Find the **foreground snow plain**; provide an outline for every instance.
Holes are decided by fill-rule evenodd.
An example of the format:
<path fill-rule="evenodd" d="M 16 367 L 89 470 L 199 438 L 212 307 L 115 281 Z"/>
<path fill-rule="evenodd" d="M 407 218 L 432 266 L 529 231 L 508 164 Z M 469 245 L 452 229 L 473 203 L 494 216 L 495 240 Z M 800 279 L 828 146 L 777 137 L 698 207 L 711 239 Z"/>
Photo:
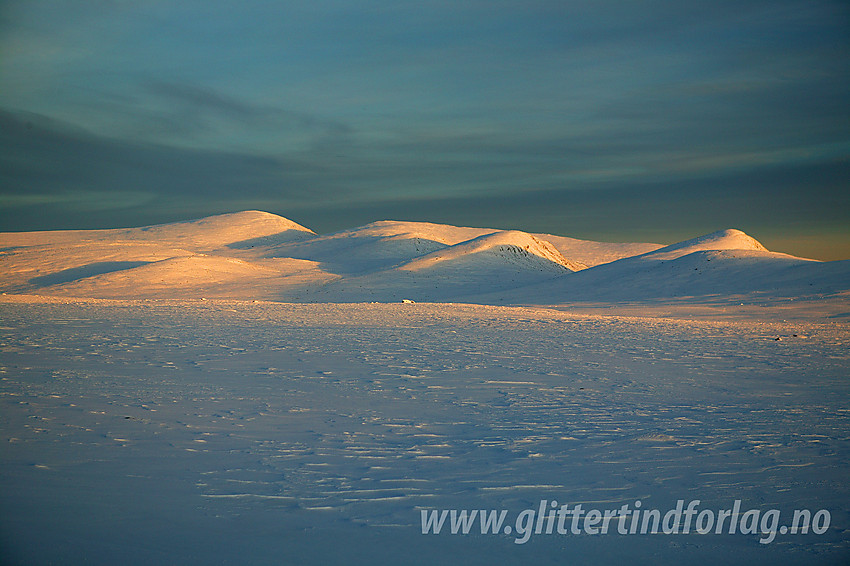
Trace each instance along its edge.
<path fill-rule="evenodd" d="M 448 303 L 285 302 L 227 297 L 201 299 L 188 294 L 200 284 L 225 294 L 239 289 L 237 276 L 209 285 L 209 272 L 198 273 L 176 296 L 104 298 L 75 298 L 70 290 L 99 289 L 92 279 L 108 277 L 107 293 L 133 288 L 121 271 L 163 266 L 148 257 L 112 256 L 78 259 L 56 247 L 56 233 L 44 233 L 52 242 L 17 241 L 4 279 L 10 294 L 0 296 L 0 562 L 15 564 L 617 564 L 621 563 L 844 564 L 850 556 L 850 399 L 847 303 L 840 286 L 842 261 L 824 265 L 816 295 L 766 294 L 755 283 L 751 294 L 702 295 L 700 300 L 643 291 L 616 302 L 513 306 Z M 788 525 L 794 510 L 828 510 L 831 524 L 824 534 L 778 534 L 766 545 L 763 533 L 681 534 L 536 534 L 520 545 L 516 533 L 422 534 L 421 510 L 508 510 L 507 524 L 542 500 L 609 511 L 638 502 L 662 512 L 698 499 L 700 511 L 729 509 L 739 499 L 742 510 L 781 511 L 780 525 Z M 388 235 L 380 223 L 375 243 L 395 242 L 368 265 L 350 251 L 337 257 L 339 235 L 301 242 L 319 260 L 309 280 L 333 282 L 311 293 L 355 300 L 363 274 L 386 273 L 405 281 L 411 243 L 429 271 L 441 246 L 480 249 L 482 234 L 465 228 L 440 245 Z M 579 242 L 583 262 L 556 246 L 563 259 L 587 265 L 604 253 L 606 261 L 566 277 L 532 257 L 531 266 L 552 281 L 520 277 L 530 298 L 573 286 L 567 278 L 602 268 L 618 273 L 672 273 L 650 262 L 704 259 L 652 244 L 617 248 Z M 263 242 L 216 227 L 217 241 L 207 231 L 193 243 L 210 248 L 238 240 L 279 247 L 279 221 L 273 223 Z M 528 257 L 511 253 L 485 260 L 464 258 L 465 291 L 500 258 L 526 266 Z M 265 275 L 247 277 L 247 297 L 266 292 Z M 768 253 L 746 242 L 745 263 L 761 265 Z M 767 257 L 792 263 L 789 269 L 813 269 L 803 261 Z M 794 271 L 782 271 L 791 288 L 802 280 Z M 546 240 L 539 252 L 561 262 Z M 159 254 L 167 227 L 155 229 Z M 491 296 L 503 300 L 506 287 L 493 286 Z M 508 234 L 511 241 L 537 245 L 521 235 Z M 722 233 L 718 238 L 745 240 L 739 233 Z M 691 241 L 691 254 L 711 251 Z M 509 249 L 501 232 L 495 250 Z M 151 277 L 142 296 L 158 289 Z M 450 229 L 433 227 L 444 240 Z"/>

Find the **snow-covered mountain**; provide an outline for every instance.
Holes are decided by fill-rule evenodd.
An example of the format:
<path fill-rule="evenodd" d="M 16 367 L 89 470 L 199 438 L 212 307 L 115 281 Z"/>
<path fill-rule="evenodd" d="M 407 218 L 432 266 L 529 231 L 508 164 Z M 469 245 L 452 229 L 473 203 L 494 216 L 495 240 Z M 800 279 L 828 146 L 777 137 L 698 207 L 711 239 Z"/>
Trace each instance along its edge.
<path fill-rule="evenodd" d="M 600 265 L 565 278 L 539 283 L 519 291 L 523 298 L 488 295 L 479 298 L 482 302 L 521 301 L 532 304 L 543 303 L 600 301 L 605 302 L 635 302 L 664 299 L 714 301 L 746 296 L 755 299 L 820 299 L 839 296 L 850 298 L 850 261 L 822 262 L 769 251 L 760 243 L 740 230 L 728 229 L 674 244 L 646 253 Z"/>
<path fill-rule="evenodd" d="M 615 302 L 689 298 L 719 300 L 748 295 L 788 298 L 846 297 L 850 288 L 850 261 L 820 262 L 768 251 L 763 245 L 740 230 L 725 230 L 670 245 L 602 243 L 521 231 L 456 227 L 422 222 L 383 221 L 322 236 L 286 218 L 260 211 L 247 211 L 176 223 L 128 229 L 11 233 L 0 234 L 0 292 L 107 298 L 225 298 L 320 302 L 389 302 L 409 299 L 414 301 L 537 304 L 569 304 L 577 302 Z"/>
<path fill-rule="evenodd" d="M 262 211 L 243 211 L 212 216 L 200 219 L 135 228 L 96 230 L 70 230 L 27 232 L 10 232 L 0 234 L 0 241 L 4 247 L 46 245 L 51 246 L 85 244 L 117 244 L 144 243 L 173 246 L 200 251 L 213 250 L 228 246 L 235 247 L 249 247 L 254 242 L 265 245 L 315 236 L 313 231 L 283 217 Z"/>
<path fill-rule="evenodd" d="M 433 240 L 427 240 L 431 245 L 426 245 L 417 237 L 412 241 L 417 242 L 417 256 L 388 267 L 340 279 L 318 289 L 312 294 L 313 300 L 330 301 L 392 301 L 412 298 L 418 301 L 461 301 L 485 291 L 510 293 L 515 288 L 553 279 L 587 267 L 564 258 L 554 246 L 527 233 L 515 231 L 497 231 L 451 245 L 445 245 L 429 253 L 420 253 L 439 244 Z"/>
<path fill-rule="evenodd" d="M 735 229 L 726 229 L 692 239 L 670 245 L 647 253 L 641 256 L 662 260 L 675 259 L 694 252 L 709 250 L 749 250 L 767 252 L 768 250 L 759 242 L 742 231 Z"/>

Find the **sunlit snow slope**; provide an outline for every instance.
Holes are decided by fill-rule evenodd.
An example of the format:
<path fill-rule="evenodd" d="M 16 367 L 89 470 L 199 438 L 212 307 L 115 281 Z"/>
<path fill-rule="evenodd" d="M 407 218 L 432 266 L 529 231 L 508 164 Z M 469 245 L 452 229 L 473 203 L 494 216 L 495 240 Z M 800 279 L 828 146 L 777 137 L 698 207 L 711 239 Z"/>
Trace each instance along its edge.
<path fill-rule="evenodd" d="M 736 300 L 743 295 L 774 298 L 844 301 L 850 288 L 850 262 L 817 262 L 770 251 L 741 230 L 725 230 L 671 245 L 603 243 L 520 231 L 457 227 L 423 222 L 384 221 L 323 236 L 285 218 L 260 211 L 247 211 L 176 223 L 130 229 L 10 233 L 0 234 L 0 291 L 7 293 L 106 298 L 214 298 L 259 299 L 304 302 L 391 302 L 400 300 L 513 304 L 570 304 L 576 302 L 656 301 L 662 299 Z"/>

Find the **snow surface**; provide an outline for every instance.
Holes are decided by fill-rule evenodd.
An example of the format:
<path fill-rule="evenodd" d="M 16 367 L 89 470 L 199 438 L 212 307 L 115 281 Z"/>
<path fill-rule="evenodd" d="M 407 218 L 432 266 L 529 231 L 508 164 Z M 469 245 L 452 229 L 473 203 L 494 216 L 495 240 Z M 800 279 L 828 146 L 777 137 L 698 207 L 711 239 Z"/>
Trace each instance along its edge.
<path fill-rule="evenodd" d="M 383 222 L 322 236 L 285 219 L 258 211 L 148 228 L 118 230 L 0 235 L 0 527 L 0 564 L 845 564 L 850 556 L 850 463 L 848 262 L 818 262 L 770 252 L 741 231 L 724 231 L 671 246 L 586 242 L 536 234 L 413 223 Z M 607 510 L 640 500 L 645 508 L 672 509 L 678 500 L 701 500 L 700 509 L 780 509 L 784 523 L 795 509 L 830 510 L 831 526 L 824 535 L 777 534 L 772 544 L 760 544 L 757 534 L 601 535 L 536 535 L 520 546 L 513 535 L 421 535 L 421 509 L 507 509 L 512 517 L 545 499 Z M 480 304 L 424 302 L 467 298 Z"/>

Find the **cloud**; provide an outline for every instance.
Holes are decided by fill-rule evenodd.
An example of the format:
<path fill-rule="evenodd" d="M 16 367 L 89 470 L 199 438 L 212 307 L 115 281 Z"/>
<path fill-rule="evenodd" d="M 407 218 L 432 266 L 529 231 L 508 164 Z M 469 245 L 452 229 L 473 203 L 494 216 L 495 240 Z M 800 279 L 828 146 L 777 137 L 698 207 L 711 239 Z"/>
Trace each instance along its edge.
<path fill-rule="evenodd" d="M 237 120 L 253 122 L 267 115 L 270 110 L 248 104 L 233 97 L 226 96 L 209 88 L 194 85 L 160 81 L 153 81 L 147 85 L 147 90 L 152 94 L 167 100 L 184 110 L 189 109 L 216 113 Z"/>
<path fill-rule="evenodd" d="M 16 210 L 38 207 L 60 207 L 66 211 L 71 210 L 81 213 L 99 213 L 103 211 L 117 211 L 129 209 L 154 203 L 157 199 L 155 193 L 139 191 L 94 191 L 76 190 L 51 193 L 17 194 L 0 194 L 0 207 L 8 208 L 11 213 Z"/>
<path fill-rule="evenodd" d="M 124 85 L 106 92 L 92 92 L 78 102 L 66 101 L 73 110 L 65 120 L 83 125 L 89 130 L 102 136 L 130 142 L 144 142 L 183 148 L 274 155 L 305 149 L 329 139 L 340 139 L 352 135 L 352 128 L 342 121 L 325 118 L 308 112 L 287 109 L 280 106 L 253 101 L 250 96 L 233 96 L 207 86 L 191 83 L 134 78 L 132 86 Z"/>
<path fill-rule="evenodd" d="M 845 186 L 850 167 L 840 151 L 818 159 L 797 155 L 773 159 L 740 157 L 746 162 L 712 163 L 674 174 L 670 165 L 662 171 L 615 169 L 617 151 L 603 155 L 598 173 L 578 167 L 585 153 L 564 173 L 558 151 L 533 161 L 537 140 L 527 146 L 483 142 L 484 137 L 430 138 L 400 146 L 394 143 L 335 148 L 349 153 L 332 161 L 326 149 L 285 158 L 124 142 L 101 137 L 37 115 L 0 112 L 0 224 L 4 230 L 142 225 L 203 216 L 207 214 L 257 208 L 281 214 L 321 232 L 389 218 L 526 230 L 608 240 L 671 241 L 727 227 L 739 227 L 768 238 L 821 230 L 834 234 L 850 222 L 850 205 Z M 560 149 L 568 154 L 574 142 L 566 141 Z"/>
<path fill-rule="evenodd" d="M 276 129 L 281 136 L 293 132 L 323 135 L 345 135 L 351 131 L 350 127 L 341 122 L 320 118 L 313 114 L 289 110 L 276 106 L 254 103 L 232 96 L 226 95 L 211 88 L 194 84 L 159 81 L 151 81 L 143 87 L 160 102 L 154 107 L 161 107 L 170 115 L 180 120 L 213 121 L 217 119 L 225 121 L 230 125 L 239 125 L 256 129 Z"/>
<path fill-rule="evenodd" d="M 287 192 L 287 176 L 296 173 L 297 166 L 292 162 L 254 155 L 231 152 L 187 149 L 107 138 L 39 115 L 4 111 L 0 113 L 0 175 L 5 196 L 16 195 L 19 203 L 27 202 L 19 195 L 67 195 L 73 193 L 101 192 L 105 200 L 111 200 L 111 194 L 150 193 L 160 196 L 184 194 L 187 198 L 215 197 L 220 198 L 236 191 L 274 192 L 284 198 L 292 195 Z"/>
<path fill-rule="evenodd" d="M 0 115 L 6 127 L 0 134 L 0 193 L 13 212 L 0 217 L 3 222 L 48 227 L 47 216 L 20 211 L 52 208 L 45 195 L 80 211 L 74 218 L 52 216 L 62 222 L 136 222 L 251 206 L 308 215 L 311 225 L 323 230 L 345 225 L 346 210 L 367 221 L 411 210 L 458 222 L 457 209 L 489 225 L 506 224 L 510 213 L 554 227 L 556 217 L 585 207 L 602 232 L 641 221 L 628 212 L 640 209 L 648 227 L 657 225 L 653 210 L 677 210 L 675 218 L 704 218 L 683 204 L 727 218 L 705 199 L 707 193 L 764 207 L 764 187 L 777 181 L 772 171 L 809 171 L 814 181 L 795 185 L 797 191 L 833 198 L 832 176 L 820 173 L 850 155 L 850 117 L 845 109 L 850 90 L 848 8 L 842 2 L 782 0 L 738 2 L 512 0 L 412 3 L 319 1 L 284 3 L 250 0 L 235 8 L 226 2 L 107 2 L 91 10 L 49 0 L 35 3 L 16 0 L 3 6 L 0 108 L 25 110 Z M 99 193 L 116 214 L 85 216 L 83 210 Z M 739 193 L 712 193 L 711 183 L 737 187 Z"/>

